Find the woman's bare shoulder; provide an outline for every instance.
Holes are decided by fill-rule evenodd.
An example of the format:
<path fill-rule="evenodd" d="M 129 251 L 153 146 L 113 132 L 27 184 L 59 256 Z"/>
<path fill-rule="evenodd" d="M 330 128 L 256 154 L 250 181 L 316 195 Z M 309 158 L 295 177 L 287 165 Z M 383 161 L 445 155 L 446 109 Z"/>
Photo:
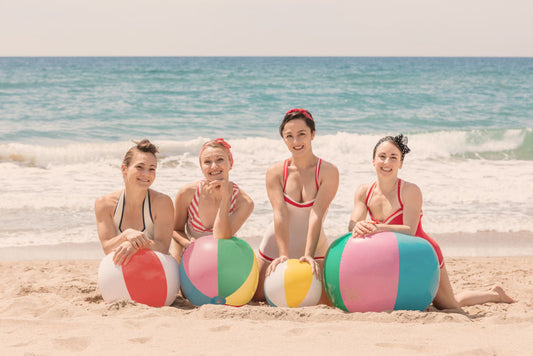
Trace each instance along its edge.
<path fill-rule="evenodd" d="M 281 177 L 283 174 L 284 161 L 280 161 L 273 164 L 267 169 L 266 175 L 267 179 L 275 179 Z"/>
<path fill-rule="evenodd" d="M 329 161 L 321 160 L 321 168 L 320 166 L 321 172 L 328 174 L 334 174 L 338 175 L 339 173 L 337 166 Z"/>
<path fill-rule="evenodd" d="M 156 191 L 152 189 L 150 189 L 150 193 L 152 196 L 152 200 L 155 202 L 159 202 L 169 200 L 171 201 L 171 199 L 168 195 L 161 192 Z"/>
<path fill-rule="evenodd" d="M 197 188 L 200 182 L 201 181 L 196 181 L 188 183 L 187 183 L 179 188 L 178 193 L 177 191 L 177 196 L 184 197 L 192 197 L 196 191 Z"/>
<path fill-rule="evenodd" d="M 118 191 L 111 193 L 98 197 L 95 201 L 95 209 L 96 213 L 112 209 L 114 210 L 120 196 L 121 192 L 122 191 Z"/>
<path fill-rule="evenodd" d="M 356 199 L 361 200 L 366 200 L 366 197 L 370 188 L 372 185 L 372 183 L 363 183 L 365 184 L 360 184 L 356 189 L 355 195 Z"/>
<path fill-rule="evenodd" d="M 408 193 L 421 193 L 421 191 L 419 187 L 414 183 L 402 180 L 402 188 L 403 192 Z"/>

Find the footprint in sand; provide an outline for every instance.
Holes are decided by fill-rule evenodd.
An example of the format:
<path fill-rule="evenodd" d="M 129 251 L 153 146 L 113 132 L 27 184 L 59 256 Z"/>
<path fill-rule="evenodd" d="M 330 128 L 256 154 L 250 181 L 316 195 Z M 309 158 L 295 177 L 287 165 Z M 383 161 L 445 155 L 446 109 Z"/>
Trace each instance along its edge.
<path fill-rule="evenodd" d="M 89 345 L 89 340 L 85 338 L 75 337 L 72 337 L 68 338 L 57 338 L 53 340 L 54 343 L 64 350 L 69 351 L 82 351 L 86 349 Z"/>
<path fill-rule="evenodd" d="M 213 327 L 209 329 L 210 331 L 217 332 L 229 331 L 231 328 L 231 326 L 229 325 L 220 325 L 222 326 Z"/>
<path fill-rule="evenodd" d="M 153 338 L 149 337 L 139 337 L 137 338 L 133 338 L 128 340 L 135 343 L 144 344 L 151 340 Z"/>

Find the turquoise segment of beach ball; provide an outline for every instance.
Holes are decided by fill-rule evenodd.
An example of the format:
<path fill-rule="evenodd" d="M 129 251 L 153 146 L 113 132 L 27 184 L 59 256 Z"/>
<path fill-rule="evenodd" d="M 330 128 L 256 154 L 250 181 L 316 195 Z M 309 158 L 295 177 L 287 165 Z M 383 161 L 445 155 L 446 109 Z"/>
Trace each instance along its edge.
<path fill-rule="evenodd" d="M 344 303 L 341 292 L 340 275 L 340 266 L 343 254 L 347 241 L 352 235 L 352 233 L 347 233 L 336 240 L 331 244 L 326 254 L 324 262 L 324 282 L 327 295 L 333 305 L 345 311 L 348 311 Z"/>
<path fill-rule="evenodd" d="M 184 294 L 191 303 L 197 306 L 207 304 L 211 304 L 213 299 L 203 293 L 197 288 L 195 286 L 186 274 L 184 266 L 180 264 L 180 273 L 181 287 Z"/>
<path fill-rule="evenodd" d="M 431 244 L 422 238 L 396 233 L 399 252 L 399 267 L 398 290 L 394 310 L 424 310 L 430 305 L 434 298 L 438 287 L 440 270 L 437 256 Z"/>
<path fill-rule="evenodd" d="M 222 297 L 218 296 L 215 296 L 217 297 L 212 298 L 210 302 L 212 304 L 224 305 L 226 303 L 226 299 Z"/>
<path fill-rule="evenodd" d="M 272 300 L 267 297 L 269 296 L 265 294 L 265 298 L 269 305 L 271 305 L 273 307 L 279 307 L 273 302 L 272 301 Z"/>

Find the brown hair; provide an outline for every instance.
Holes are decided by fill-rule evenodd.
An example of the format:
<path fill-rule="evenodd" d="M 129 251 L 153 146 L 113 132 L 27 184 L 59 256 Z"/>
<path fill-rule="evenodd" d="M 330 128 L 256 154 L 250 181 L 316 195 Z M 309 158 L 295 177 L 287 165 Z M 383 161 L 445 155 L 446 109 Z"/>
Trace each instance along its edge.
<path fill-rule="evenodd" d="M 157 147 L 153 144 L 147 139 L 144 139 L 139 142 L 133 141 L 136 145 L 130 148 L 125 155 L 122 164 L 126 166 L 128 168 L 131 163 L 131 161 L 135 152 L 139 152 L 152 153 L 155 157 L 158 152 L 159 152 Z"/>
<path fill-rule="evenodd" d="M 284 118 L 279 128 L 279 133 L 283 138 L 283 131 L 286 124 L 290 121 L 297 119 L 303 119 L 308 127 L 311 129 L 311 133 L 315 132 L 315 123 L 313 118 L 310 112 L 304 109 L 291 109 L 286 113 Z"/>
<path fill-rule="evenodd" d="M 376 152 L 377 149 L 380 144 L 384 142 L 389 141 L 392 143 L 400 150 L 401 154 L 401 160 L 403 161 L 406 154 L 410 152 L 410 148 L 407 145 L 408 141 L 407 137 L 402 134 L 397 135 L 393 137 L 394 136 L 386 136 L 380 139 L 375 146 L 373 152 L 373 159 L 375 158 Z"/>

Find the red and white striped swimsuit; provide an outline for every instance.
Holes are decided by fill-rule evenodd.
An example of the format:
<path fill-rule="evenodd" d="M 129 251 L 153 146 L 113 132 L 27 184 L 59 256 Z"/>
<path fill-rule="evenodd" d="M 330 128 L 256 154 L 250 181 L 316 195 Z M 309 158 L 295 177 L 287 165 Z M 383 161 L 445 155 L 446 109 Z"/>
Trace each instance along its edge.
<path fill-rule="evenodd" d="M 289 158 L 284 162 L 283 173 L 283 192 L 289 215 L 289 258 L 299 258 L 305 254 L 305 249 L 307 242 L 307 236 L 309 225 L 309 216 L 315 199 L 301 203 L 295 201 L 285 193 L 285 189 L 288 175 Z M 259 247 L 259 256 L 269 263 L 279 256 L 279 251 L 275 235 L 274 223 L 272 223 L 265 233 Z M 323 259 L 327 251 L 328 245 L 324 231 L 322 229 L 318 240 L 314 258 L 317 259 Z M 318 159 L 315 172 L 315 181 L 317 192 L 319 188 L 319 176 L 321 163 L 321 159 Z"/>
<path fill-rule="evenodd" d="M 202 222 L 199 216 L 199 201 L 201 190 L 207 180 L 203 180 L 198 183 L 196 191 L 194 196 L 189 206 L 188 211 L 188 218 L 187 223 L 185 227 L 185 232 L 189 238 L 198 238 L 204 236 L 213 234 L 213 230 L 205 227 Z M 237 195 L 239 191 L 238 187 L 234 182 L 233 185 L 232 199 L 231 200 L 229 213 L 232 214 L 234 210 L 236 202 Z"/>

